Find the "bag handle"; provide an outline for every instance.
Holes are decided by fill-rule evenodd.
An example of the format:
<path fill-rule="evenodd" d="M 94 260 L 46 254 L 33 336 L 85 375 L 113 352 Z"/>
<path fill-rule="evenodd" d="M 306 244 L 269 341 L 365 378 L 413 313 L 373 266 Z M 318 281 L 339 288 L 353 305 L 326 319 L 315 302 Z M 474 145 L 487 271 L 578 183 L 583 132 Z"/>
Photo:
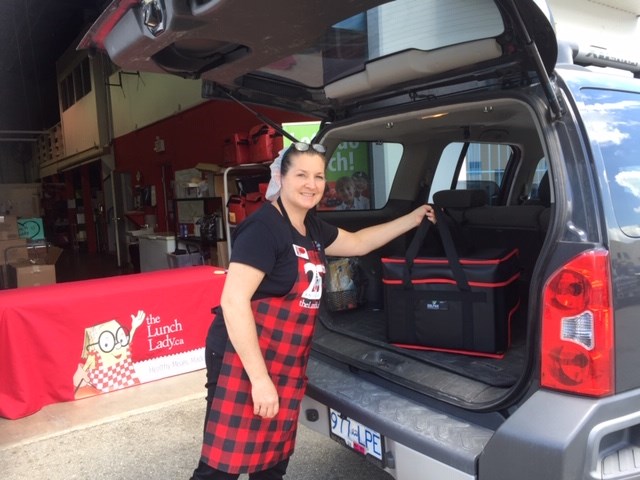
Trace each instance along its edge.
<path fill-rule="evenodd" d="M 440 235 L 444 248 L 446 256 L 449 262 L 455 280 L 459 290 L 466 292 L 471 290 L 465 273 L 460 263 L 459 256 L 456 250 L 448 225 L 442 218 L 442 213 L 438 207 L 434 207 L 434 213 L 436 221 L 436 227 Z M 414 262 L 420 248 L 432 224 L 425 216 L 417 230 L 407 250 L 403 275 L 403 284 L 406 289 L 412 289 L 411 279 Z"/>
<path fill-rule="evenodd" d="M 448 226 L 442 217 L 442 213 L 438 207 L 434 207 L 434 211 L 436 222 L 436 226 L 440 235 L 449 264 L 461 296 L 463 324 L 462 332 L 464 348 L 469 350 L 473 349 L 474 340 L 473 319 L 473 294 L 463 269 Z M 412 271 L 413 265 L 421 244 L 422 244 L 432 223 L 425 216 L 411 242 L 407 250 L 403 274 L 403 282 L 404 288 L 410 290 L 414 288 L 411 282 Z"/>

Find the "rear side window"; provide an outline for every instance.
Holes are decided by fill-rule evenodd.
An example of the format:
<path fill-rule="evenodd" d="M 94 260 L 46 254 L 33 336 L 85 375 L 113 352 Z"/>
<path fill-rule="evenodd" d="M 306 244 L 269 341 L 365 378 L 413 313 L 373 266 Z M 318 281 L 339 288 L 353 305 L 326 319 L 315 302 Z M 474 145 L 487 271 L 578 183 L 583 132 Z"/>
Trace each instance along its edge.
<path fill-rule="evenodd" d="M 431 195 L 437 191 L 449 189 L 483 189 L 487 194 L 487 202 L 491 205 L 501 204 L 504 175 L 508 165 L 513 157 L 513 150 L 511 146 L 503 144 L 456 142 L 450 144 L 444 149 L 435 174 Z"/>
<path fill-rule="evenodd" d="M 619 227 L 627 236 L 640 238 L 640 94 L 629 92 L 582 88 L 584 105 L 582 109 L 589 135 L 599 146 L 603 159 L 615 214 Z"/>
<path fill-rule="evenodd" d="M 333 210 L 340 211 L 363 210 L 370 210 L 382 208 L 386 205 L 389 195 L 391 185 L 403 152 L 402 144 L 383 142 L 349 141 L 342 141 L 329 159 L 326 175 L 327 182 L 324 196 L 317 209 L 322 211 Z"/>

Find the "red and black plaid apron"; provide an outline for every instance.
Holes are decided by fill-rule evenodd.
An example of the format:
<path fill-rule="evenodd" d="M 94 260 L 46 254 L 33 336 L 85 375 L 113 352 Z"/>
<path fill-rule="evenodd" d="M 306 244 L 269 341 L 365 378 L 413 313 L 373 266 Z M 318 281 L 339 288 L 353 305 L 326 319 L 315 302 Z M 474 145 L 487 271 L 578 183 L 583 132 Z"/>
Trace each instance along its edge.
<path fill-rule="evenodd" d="M 228 341 L 203 441 L 202 460 L 215 469 L 230 473 L 250 473 L 265 470 L 290 457 L 293 452 L 300 405 L 307 384 L 306 367 L 322 290 L 322 280 L 325 270 L 319 251 L 293 245 L 298 261 L 298 276 L 293 288 L 286 296 L 252 301 L 252 308 L 257 327 L 259 342 L 267 367 L 279 395 L 280 405 L 279 412 L 274 418 L 266 419 L 254 414 L 250 382 L 238 355 Z"/>

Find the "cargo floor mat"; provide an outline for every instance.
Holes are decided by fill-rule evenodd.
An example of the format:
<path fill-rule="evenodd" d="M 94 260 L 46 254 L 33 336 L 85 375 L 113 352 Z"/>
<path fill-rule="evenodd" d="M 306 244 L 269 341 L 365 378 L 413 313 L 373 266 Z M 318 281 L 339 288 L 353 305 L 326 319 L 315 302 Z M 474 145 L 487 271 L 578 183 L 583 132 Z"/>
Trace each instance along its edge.
<path fill-rule="evenodd" d="M 366 348 L 354 348 L 353 352 L 345 351 L 345 345 L 334 345 L 337 354 L 343 357 L 353 355 L 354 360 L 360 361 L 368 355 L 365 351 L 370 350 L 372 346 L 379 350 L 383 349 L 398 355 L 424 362 L 431 365 L 483 383 L 490 386 L 503 388 L 512 386 L 518 379 L 524 366 L 525 357 L 523 336 L 513 324 L 511 346 L 502 359 L 497 359 L 432 351 L 413 350 L 397 347 L 387 343 L 385 316 L 383 311 L 375 311 L 363 309 L 337 313 L 320 315 L 321 324 L 318 328 L 316 342 L 325 351 L 331 348 L 330 341 L 323 332 L 322 326 L 330 332 L 338 333 L 368 344 Z M 513 319 L 514 323 L 519 321 L 517 314 Z"/>

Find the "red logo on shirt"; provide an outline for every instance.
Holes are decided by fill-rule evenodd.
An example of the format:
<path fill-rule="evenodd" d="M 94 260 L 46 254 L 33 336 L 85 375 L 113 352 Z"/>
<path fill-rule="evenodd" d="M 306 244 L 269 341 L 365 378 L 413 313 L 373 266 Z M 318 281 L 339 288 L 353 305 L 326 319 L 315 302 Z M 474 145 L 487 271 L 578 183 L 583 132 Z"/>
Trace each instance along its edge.
<path fill-rule="evenodd" d="M 293 244 L 293 246 L 294 252 L 296 256 L 307 260 L 309 259 L 309 256 L 307 250 L 303 247 Z"/>

